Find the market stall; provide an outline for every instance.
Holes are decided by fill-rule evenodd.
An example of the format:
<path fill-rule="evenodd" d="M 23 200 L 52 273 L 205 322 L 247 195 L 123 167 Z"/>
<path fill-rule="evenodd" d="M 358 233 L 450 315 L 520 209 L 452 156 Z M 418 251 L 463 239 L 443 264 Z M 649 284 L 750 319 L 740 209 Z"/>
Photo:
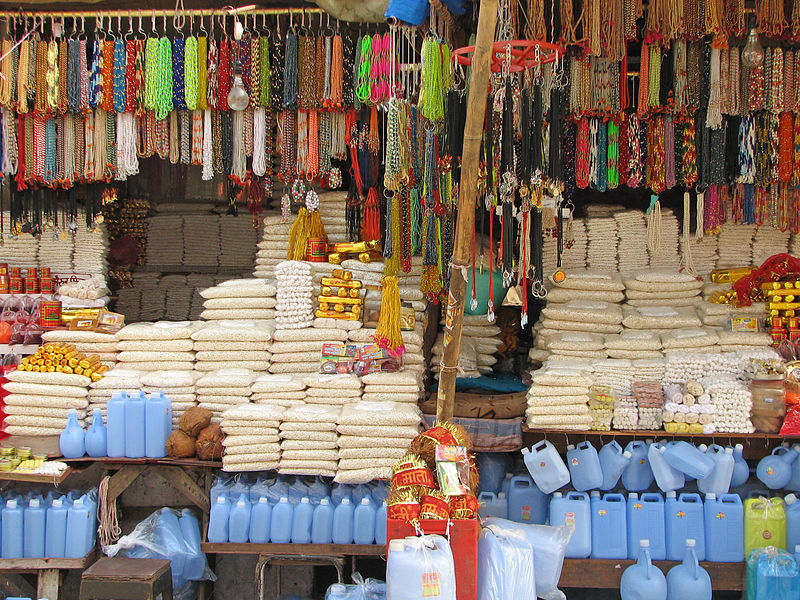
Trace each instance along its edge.
<path fill-rule="evenodd" d="M 71 585 L 97 554 L 171 559 L 171 579 L 178 597 L 224 597 L 246 580 L 258 598 L 290 579 L 301 596 L 384 593 L 383 583 L 348 579 L 357 568 L 385 580 L 390 591 L 451 599 L 570 596 L 591 588 L 620 588 L 622 597 L 673 590 L 747 590 L 748 599 L 766 598 L 760 582 L 800 587 L 795 545 L 800 543 L 800 395 L 800 183 L 798 65 L 799 8 L 783 3 L 653 1 L 649 2 L 392 2 L 352 13 L 349 6 L 242 7 L 127 5 L 0 13 L 0 346 L 3 355 L 0 574 L 40 570 L 40 596 Z M 23 581 L 4 579 L 5 591 L 33 597 Z M 154 548 L 148 530 L 169 541 Z"/>

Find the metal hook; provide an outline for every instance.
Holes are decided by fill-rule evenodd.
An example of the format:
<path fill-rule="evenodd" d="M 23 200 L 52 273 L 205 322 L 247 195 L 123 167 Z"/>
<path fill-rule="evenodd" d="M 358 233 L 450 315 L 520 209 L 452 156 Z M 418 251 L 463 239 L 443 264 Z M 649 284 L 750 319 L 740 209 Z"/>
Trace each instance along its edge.
<path fill-rule="evenodd" d="M 163 37 L 167 37 L 167 25 L 166 14 L 162 14 L 162 25 Z"/>
<path fill-rule="evenodd" d="M 205 29 L 204 18 L 201 12 L 199 19 L 199 31 L 206 34 L 206 38 L 208 35 L 208 31 Z"/>
<path fill-rule="evenodd" d="M 151 20 L 151 32 L 153 35 L 153 37 L 157 37 L 156 26 L 156 14 L 155 10 L 152 11 Z"/>

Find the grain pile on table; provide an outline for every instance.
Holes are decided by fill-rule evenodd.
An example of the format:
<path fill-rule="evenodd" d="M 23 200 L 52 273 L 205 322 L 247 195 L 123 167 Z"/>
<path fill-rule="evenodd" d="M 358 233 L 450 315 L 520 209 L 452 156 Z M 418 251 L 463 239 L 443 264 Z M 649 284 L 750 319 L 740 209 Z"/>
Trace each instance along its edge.
<path fill-rule="evenodd" d="M 275 318 L 276 290 L 274 285 L 266 283 L 263 279 L 250 278 L 252 279 L 234 279 L 225 281 L 213 287 L 204 290 L 199 294 L 205 299 L 203 305 L 204 309 L 200 315 L 203 320 L 271 320 Z"/>
<path fill-rule="evenodd" d="M 306 385 L 305 396 L 305 404 L 312 404 L 339 407 L 343 405 L 358 402 L 362 396 L 362 382 L 357 376 L 348 374 L 312 374 L 304 377 L 302 381 Z"/>
<path fill-rule="evenodd" d="M 783 231 L 770 225 L 764 225 L 757 228 L 753 239 L 751 264 L 754 266 L 760 266 L 769 258 L 775 254 L 788 252 L 790 232 L 788 230 Z"/>
<path fill-rule="evenodd" d="M 274 341 L 270 347 L 272 357 L 269 371 L 274 374 L 309 374 L 318 372 L 320 368 L 321 351 L 324 344 L 331 342 L 345 342 L 348 338 L 348 332 L 342 329 L 309 327 L 301 329 L 277 329 L 274 333 Z"/>
<path fill-rule="evenodd" d="M 676 269 L 680 266 L 679 241 L 679 227 L 678 220 L 672 211 L 662 207 L 661 214 L 660 227 L 654 217 L 648 242 L 649 264 L 653 267 L 670 267 Z"/>
<path fill-rule="evenodd" d="M 621 333 L 606 335 L 604 341 L 608 356 L 617 359 L 634 359 L 662 358 L 662 344 L 660 334 L 650 331 L 625 329 Z"/>
<path fill-rule="evenodd" d="M 701 300 L 700 296 L 703 282 L 688 273 L 664 269 L 650 269 L 639 271 L 624 278 L 626 299 L 629 306 L 669 306 L 673 307 L 697 305 Z"/>
<path fill-rule="evenodd" d="M 408 451 L 411 440 L 418 434 L 422 416 L 416 404 L 379 400 L 375 401 L 362 401 L 344 406 L 339 417 L 337 429 L 340 435 L 338 442 L 339 458 L 338 472 L 334 480 L 339 483 L 348 483 L 353 484 L 364 483 L 377 479 L 391 479 L 393 464 Z"/>
<path fill-rule="evenodd" d="M 274 470 L 279 467 L 280 451 L 279 427 L 285 411 L 284 407 L 273 405 L 263 405 L 245 404 L 227 409 L 222 416 L 221 427 L 226 436 L 222 443 L 225 448 L 222 460 L 224 471 L 234 472 Z"/>
<path fill-rule="evenodd" d="M 195 385 L 200 375 L 196 372 L 183 370 L 172 371 L 167 370 L 143 373 L 140 378 L 143 390 L 149 393 L 162 392 L 171 400 L 173 425 L 177 424 L 181 416 L 192 407 L 197 405 Z"/>
<path fill-rule="evenodd" d="M 0 261 L 14 265 L 27 265 L 34 266 L 38 264 L 37 260 L 39 240 L 32 235 L 23 233 L 15 238 L 11 237 L 6 237 L 0 245 Z M 11 223 L 10 213 L 7 211 L 3 211 L 4 222 Z"/>
<path fill-rule="evenodd" d="M 250 402 L 251 386 L 256 377 L 255 373 L 249 369 L 233 367 L 204 373 L 197 380 L 195 385 L 197 402 L 199 406 L 213 412 L 212 422 L 218 422 L 225 411 L 232 407 Z"/>
<path fill-rule="evenodd" d="M 718 249 L 719 259 L 717 263 L 717 268 L 721 269 L 739 267 L 745 265 L 749 265 L 752 257 L 752 248 L 753 238 L 755 234 L 756 226 L 748 224 L 726 224 L 721 230 L 718 236 Z"/>
<path fill-rule="evenodd" d="M 43 342 L 63 343 L 72 344 L 78 352 L 82 352 L 87 355 L 97 355 L 100 361 L 112 368 L 115 364 L 118 356 L 117 347 L 118 342 L 115 334 L 76 330 L 53 330 L 42 333 Z"/>
<path fill-rule="evenodd" d="M 312 435 L 323 432 L 335 432 L 341 408 L 321 405 L 302 405 L 286 409 L 280 427 L 281 439 L 281 457 L 278 469 L 281 474 L 292 475 L 314 475 L 335 477 L 338 466 L 338 451 L 334 442 L 304 440 L 295 434 L 291 440 L 283 435 L 287 432 L 298 434 L 302 431 Z"/>
<path fill-rule="evenodd" d="M 207 372 L 234 366 L 258 372 L 265 372 L 269 367 L 272 356 L 268 349 L 274 332 L 274 324 L 270 321 L 221 320 L 207 322 L 204 326 L 192 334 L 193 347 L 196 352 L 194 367 L 197 371 Z"/>
<path fill-rule="evenodd" d="M 11 392 L 5 399 L 5 412 L 4 431 L 10 435 L 49 436 L 59 436 L 64 427 L 69 409 L 75 409 L 80 423 L 86 416 L 88 388 L 91 380 L 82 375 L 55 373 L 39 373 L 27 371 L 12 371 L 7 376 L 10 384 L 6 384 L 6 389 Z M 19 385 L 8 387 L 11 383 Z"/>
<path fill-rule="evenodd" d="M 423 393 L 422 371 L 414 367 L 405 366 L 399 371 L 394 373 L 384 372 L 367 374 L 361 378 L 365 385 L 362 396 L 364 401 L 389 401 L 404 404 L 416 404 Z"/>
<path fill-rule="evenodd" d="M 118 361 L 124 366 L 144 371 L 179 370 L 193 370 L 195 354 L 192 348 L 191 336 L 202 327 L 202 323 L 185 321 L 180 322 L 160 321 L 153 323 L 134 323 L 126 326 L 116 334 L 119 352 Z"/>
<path fill-rule="evenodd" d="M 614 271 L 618 270 L 617 256 L 618 236 L 617 224 L 613 216 L 599 216 L 587 218 L 586 225 L 588 235 L 587 266 L 592 269 L 608 271 Z"/>
<path fill-rule="evenodd" d="M 305 384 L 301 377 L 287 374 L 261 374 L 252 382 L 250 401 L 256 404 L 268 404 L 288 407 L 305 404 Z"/>
<path fill-rule="evenodd" d="M 276 329 L 297 329 L 308 328 L 312 326 L 314 317 L 314 305 L 313 296 L 315 292 L 313 285 L 312 268 L 309 263 L 298 261 L 284 261 L 275 266 L 275 273 L 277 289 L 276 298 L 276 310 L 275 323 Z"/>
<path fill-rule="evenodd" d="M 106 258 L 108 250 L 108 237 L 105 224 L 96 224 L 91 230 L 81 223 L 76 231 L 74 237 L 74 248 L 72 256 L 73 267 L 76 273 L 105 275 L 108 264 Z M 85 223 L 85 216 L 79 211 L 78 218 L 79 222 Z"/>
<path fill-rule="evenodd" d="M 86 411 L 90 414 L 96 409 L 100 409 L 105 418 L 107 404 L 114 393 L 125 392 L 128 394 L 136 393 L 141 387 L 140 377 L 146 373 L 142 371 L 118 366 L 111 369 L 105 373 L 103 378 L 96 382 L 92 382 L 89 387 L 88 395 L 89 405 Z"/>
<path fill-rule="evenodd" d="M 681 235 L 681 251 L 684 256 L 687 254 L 687 249 L 691 253 L 692 261 L 695 271 L 700 275 L 707 275 L 716 268 L 716 265 L 719 258 L 718 251 L 718 238 L 714 235 L 706 235 L 701 238 L 691 237 L 688 241 Z"/>
<path fill-rule="evenodd" d="M 592 362 L 595 385 L 608 387 L 613 394 L 619 396 L 627 396 L 632 394 L 632 390 L 633 380 L 636 372 L 631 360 L 625 359 L 605 359 Z"/>
<path fill-rule="evenodd" d="M 527 426 L 532 429 L 557 429 L 588 430 L 591 422 L 588 404 L 590 387 L 593 383 L 592 377 L 584 372 L 564 369 L 544 368 L 532 374 L 532 384 L 527 395 Z"/>
<path fill-rule="evenodd" d="M 617 211 L 613 216 L 616 221 L 619 241 L 618 246 L 618 268 L 622 273 L 649 266 L 649 256 L 647 250 L 647 229 L 644 214 L 639 210 Z"/>

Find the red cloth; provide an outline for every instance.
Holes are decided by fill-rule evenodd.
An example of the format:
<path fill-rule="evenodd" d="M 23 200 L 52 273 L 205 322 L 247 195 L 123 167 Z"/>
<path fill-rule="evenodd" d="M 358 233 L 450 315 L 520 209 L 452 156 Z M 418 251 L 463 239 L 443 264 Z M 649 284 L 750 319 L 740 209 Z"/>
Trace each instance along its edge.
<path fill-rule="evenodd" d="M 779 281 L 788 275 L 792 273 L 800 275 L 800 259 L 794 257 L 788 254 L 782 253 L 772 256 L 763 263 L 761 267 L 753 271 L 750 275 L 739 280 L 733 284 L 733 290 L 737 293 L 738 306 L 749 306 L 752 302 L 750 298 L 752 291 L 758 289 L 762 283 Z"/>

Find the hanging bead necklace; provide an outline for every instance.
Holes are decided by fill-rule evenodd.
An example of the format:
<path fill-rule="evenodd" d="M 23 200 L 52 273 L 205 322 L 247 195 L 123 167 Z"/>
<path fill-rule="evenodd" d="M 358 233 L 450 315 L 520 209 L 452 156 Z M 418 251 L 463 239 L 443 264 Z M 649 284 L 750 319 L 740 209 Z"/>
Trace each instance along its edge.
<path fill-rule="evenodd" d="M 47 69 L 46 73 L 47 93 L 47 110 L 52 113 L 58 112 L 58 85 L 59 79 L 58 48 L 58 43 L 53 39 L 47 44 Z"/>
<path fill-rule="evenodd" d="M 179 36 L 173 39 L 172 46 L 172 104 L 176 110 L 183 111 L 187 110 L 185 79 L 185 39 Z"/>
<path fill-rule="evenodd" d="M 218 87 L 218 68 L 219 54 L 217 44 L 213 37 L 208 39 L 207 88 L 207 108 L 212 109 L 217 109 Z"/>
<path fill-rule="evenodd" d="M 145 65 L 145 109 L 150 110 L 155 110 L 158 102 L 157 98 L 159 82 L 159 40 L 155 37 L 149 37 L 146 42 L 144 67 Z"/>
<path fill-rule="evenodd" d="M 226 111 L 229 109 L 227 98 L 231 88 L 232 79 L 231 78 L 231 47 L 230 40 L 226 38 L 221 41 L 220 48 L 217 81 L 217 110 Z"/>
<path fill-rule="evenodd" d="M 272 94 L 271 79 L 272 77 L 270 56 L 272 51 L 269 44 L 269 38 L 263 35 L 259 40 L 260 49 L 259 54 L 260 67 L 259 68 L 260 76 L 259 99 L 258 104 L 265 107 L 274 107 L 272 101 Z"/>
<path fill-rule="evenodd" d="M 298 103 L 298 37 L 292 32 L 288 32 L 285 43 L 285 60 L 283 74 L 283 90 L 282 105 L 284 109 L 292 110 L 296 110 Z"/>
<path fill-rule="evenodd" d="M 163 37 L 159 39 L 158 55 L 158 82 L 156 96 L 156 105 L 155 110 L 157 119 L 161 120 L 165 119 L 173 108 L 172 45 L 167 37 Z"/>
<path fill-rule="evenodd" d="M 113 112 L 114 108 L 114 59 L 115 43 L 111 40 L 104 40 L 103 44 L 101 74 L 100 106 L 107 112 Z"/>
<path fill-rule="evenodd" d="M 260 50 L 261 52 L 260 38 L 255 35 L 251 37 L 250 44 L 249 68 L 250 72 L 249 77 L 250 94 L 253 105 L 257 106 L 261 105 L 260 101 L 261 91 L 261 61 Z"/>
<path fill-rule="evenodd" d="M 196 51 L 197 63 L 197 109 L 205 111 L 209 107 L 208 100 L 208 58 L 209 54 L 208 43 L 208 37 L 200 35 L 197 39 L 197 47 Z"/>
<path fill-rule="evenodd" d="M 184 104 L 188 110 L 193 111 L 197 108 L 198 100 L 198 60 L 197 49 L 198 45 L 197 38 L 193 36 L 189 36 L 185 41 L 184 56 Z"/>
<path fill-rule="evenodd" d="M 126 43 L 122 38 L 115 40 L 114 47 L 114 57 L 113 110 L 119 113 L 125 112 L 127 105 L 127 84 L 126 75 L 128 59 L 127 61 Z"/>

